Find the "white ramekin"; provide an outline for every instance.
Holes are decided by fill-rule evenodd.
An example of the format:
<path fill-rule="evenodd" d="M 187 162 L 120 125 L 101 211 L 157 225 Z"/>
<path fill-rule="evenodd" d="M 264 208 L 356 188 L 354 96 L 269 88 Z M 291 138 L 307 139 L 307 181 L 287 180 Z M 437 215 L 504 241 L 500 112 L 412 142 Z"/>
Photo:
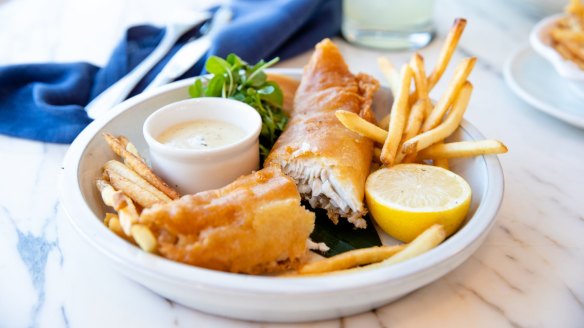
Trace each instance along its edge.
<path fill-rule="evenodd" d="M 146 120 L 143 126 L 144 137 L 149 147 L 151 163 L 154 171 L 183 194 L 191 194 L 206 190 L 219 188 L 228 184 L 240 176 L 250 173 L 259 168 L 259 136 L 262 124 L 261 117 L 254 108 L 242 102 L 223 98 L 197 98 L 184 100 L 167 105 L 151 114 Z M 160 143 L 156 138 L 165 130 L 177 124 L 198 119 L 223 121 L 238 127 L 245 131 L 245 136 L 238 142 L 220 147 L 209 149 L 182 149 Z"/>

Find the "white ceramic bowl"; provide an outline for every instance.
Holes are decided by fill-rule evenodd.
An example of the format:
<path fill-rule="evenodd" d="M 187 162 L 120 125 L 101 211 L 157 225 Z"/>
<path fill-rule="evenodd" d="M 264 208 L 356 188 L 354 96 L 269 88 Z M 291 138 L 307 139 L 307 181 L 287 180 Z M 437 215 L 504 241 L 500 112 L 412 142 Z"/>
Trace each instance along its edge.
<path fill-rule="evenodd" d="M 584 70 L 580 69 L 576 64 L 571 61 L 564 59 L 551 45 L 550 31 L 558 20 L 566 15 L 562 14 L 558 14 L 552 16 L 546 17 L 535 25 L 530 34 L 530 43 L 533 49 L 541 56 L 550 62 L 559 75 L 569 81 L 572 88 L 579 94 L 584 95 Z"/>
<path fill-rule="evenodd" d="M 143 126 L 144 137 L 149 147 L 151 164 L 154 171 L 168 183 L 177 188 L 181 194 L 192 194 L 202 191 L 223 187 L 242 175 L 248 174 L 259 168 L 259 136 L 262 125 L 261 117 L 254 108 L 244 103 L 230 99 L 218 98 L 198 98 L 183 100 L 169 104 L 151 114 L 146 120 Z M 208 149 L 189 149 L 179 148 L 161 143 L 156 139 L 161 133 L 178 124 L 200 119 L 207 120 L 223 121 L 239 128 L 245 133 L 243 138 L 234 143 L 220 147 Z"/>
<path fill-rule="evenodd" d="M 190 79 L 176 82 L 128 100 L 88 126 L 72 144 L 64 160 L 61 184 L 61 199 L 70 221 L 83 238 L 101 252 L 119 272 L 159 294 L 180 304 L 210 313 L 234 318 L 259 321 L 292 322 L 326 319 L 350 315 L 379 307 L 436 280 L 460 265 L 480 246 L 493 224 L 503 196 L 503 175 L 497 156 L 487 156 L 451 161 L 452 169 L 466 179 L 474 191 L 468 218 L 460 230 L 436 248 L 415 258 L 392 266 L 348 274 L 321 277 L 283 278 L 224 273 L 178 263 L 144 252 L 113 234 L 101 223 L 106 210 L 94 185 L 95 178 L 100 175 L 102 165 L 114 156 L 101 137 L 101 132 L 126 135 L 141 150 L 147 149 L 140 127 L 148 115 L 164 105 L 188 98 L 188 87 L 194 80 Z M 485 139 L 470 123 L 464 122 L 453 137 L 454 141 Z M 376 95 L 375 106 L 379 113 L 388 109 L 389 89 L 383 89 Z M 302 70 L 271 70 L 299 78 Z"/>

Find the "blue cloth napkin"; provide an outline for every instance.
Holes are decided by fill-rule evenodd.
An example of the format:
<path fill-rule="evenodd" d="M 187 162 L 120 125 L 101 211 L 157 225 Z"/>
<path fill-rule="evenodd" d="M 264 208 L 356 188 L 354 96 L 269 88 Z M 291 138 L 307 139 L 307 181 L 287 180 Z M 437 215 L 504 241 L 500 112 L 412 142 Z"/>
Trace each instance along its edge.
<path fill-rule="evenodd" d="M 0 67 L 0 134 L 48 142 L 69 143 L 92 121 L 87 117 L 84 107 L 92 99 L 135 67 L 154 49 L 164 34 L 164 30 L 153 26 L 137 26 L 128 29 L 125 36 L 112 54 L 107 64 L 101 68 L 85 62 L 58 64 L 26 64 Z M 339 34 L 341 19 L 341 0 L 234 0 L 229 4 L 234 14 L 233 19 L 229 26 L 217 34 L 207 55 L 225 56 L 230 53 L 235 53 L 250 63 L 278 56 L 285 59 L 310 49 L 321 39 Z M 159 62 L 135 88 L 130 96 L 140 93 L 156 75 L 170 58 L 185 42 L 199 33 L 200 26 L 184 34 L 164 59 Z M 204 57 L 179 79 L 200 75 L 204 71 Z"/>

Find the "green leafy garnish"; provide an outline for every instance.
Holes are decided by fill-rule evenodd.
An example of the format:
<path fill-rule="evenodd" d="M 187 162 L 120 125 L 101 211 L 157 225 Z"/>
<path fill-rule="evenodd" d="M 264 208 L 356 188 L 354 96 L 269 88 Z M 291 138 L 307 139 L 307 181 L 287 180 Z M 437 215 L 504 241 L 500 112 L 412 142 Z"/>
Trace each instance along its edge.
<path fill-rule="evenodd" d="M 286 126 L 288 118 L 282 109 L 283 99 L 283 94 L 277 83 L 267 80 L 267 76 L 264 70 L 278 62 L 279 58 L 275 58 L 268 62 L 262 60 L 254 65 L 250 65 L 234 54 L 230 54 L 224 59 L 213 55 L 206 61 L 205 68 L 213 76 L 204 83 L 199 78 L 189 88 L 189 93 L 192 98 L 205 97 L 220 97 L 234 99 L 245 103 L 255 108 L 262 118 L 262 129 L 260 135 L 260 161 L 263 163 L 273 145 Z"/>
<path fill-rule="evenodd" d="M 346 220 L 342 220 L 336 225 L 328 218 L 325 210 L 319 209 L 311 209 L 315 214 L 315 227 L 310 237 L 313 242 L 324 242 L 330 249 L 326 252 L 319 252 L 322 256 L 329 257 L 355 249 L 372 247 L 382 245 L 381 241 L 371 219 L 368 215 L 364 218 L 367 222 L 367 228 L 363 229 L 358 229 Z"/>

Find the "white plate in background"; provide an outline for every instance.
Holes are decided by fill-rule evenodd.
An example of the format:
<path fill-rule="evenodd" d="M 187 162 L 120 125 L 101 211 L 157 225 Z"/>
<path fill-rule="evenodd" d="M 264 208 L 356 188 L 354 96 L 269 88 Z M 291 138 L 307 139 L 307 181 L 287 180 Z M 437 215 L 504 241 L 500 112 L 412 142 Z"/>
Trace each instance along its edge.
<path fill-rule="evenodd" d="M 505 64 L 504 69 L 504 76 L 507 83 L 514 93 L 531 105 L 535 108 L 550 115 L 568 123 L 584 129 L 584 98 L 575 90 L 570 82 L 560 76 L 549 62 L 536 53 L 530 46 L 526 45 L 514 51 Z"/>
<path fill-rule="evenodd" d="M 101 136 L 102 132 L 126 135 L 147 158 L 146 145 L 142 132 L 142 124 L 150 113 L 169 103 L 188 98 L 188 86 L 194 82 L 194 78 L 173 83 L 129 99 L 92 123 L 73 142 L 64 159 L 60 188 L 61 202 L 72 224 L 84 239 L 101 253 L 116 270 L 160 295 L 183 305 L 209 313 L 233 318 L 258 321 L 289 322 L 321 320 L 350 315 L 380 307 L 440 278 L 457 267 L 472 255 L 485 239 L 495 220 L 503 195 L 503 174 L 497 157 L 493 155 L 451 161 L 452 168 L 470 183 L 473 195 L 468 219 L 460 230 L 437 247 L 415 258 L 391 266 L 332 276 L 293 278 L 284 278 L 226 273 L 178 263 L 146 252 L 120 238 L 107 229 L 102 221 L 106 209 L 95 186 L 95 178 L 100 175 L 103 164 L 114 156 Z M 453 136 L 453 140 L 479 140 L 485 138 L 466 120 Z M 377 94 L 374 104 L 379 111 L 387 111 L 390 94 L 386 87 Z M 299 78 L 302 70 L 269 70 L 273 72 Z"/>

